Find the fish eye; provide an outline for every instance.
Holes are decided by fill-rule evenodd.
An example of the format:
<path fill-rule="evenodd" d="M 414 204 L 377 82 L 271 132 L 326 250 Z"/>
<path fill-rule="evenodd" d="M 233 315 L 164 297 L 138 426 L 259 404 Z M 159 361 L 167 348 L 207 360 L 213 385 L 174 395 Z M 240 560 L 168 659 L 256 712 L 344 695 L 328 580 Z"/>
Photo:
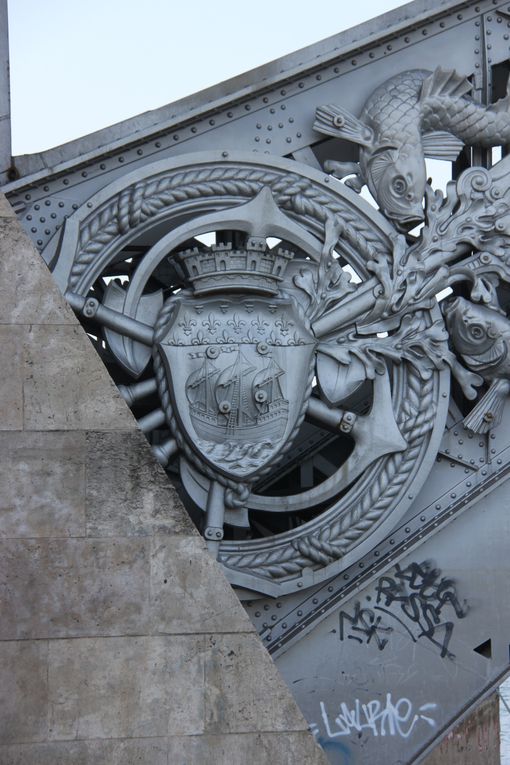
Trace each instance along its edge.
<path fill-rule="evenodd" d="M 392 189 L 394 193 L 398 196 L 402 196 L 406 193 L 408 186 L 406 180 L 402 176 L 398 176 L 393 179 L 392 184 Z"/>
<path fill-rule="evenodd" d="M 474 324 L 469 327 L 469 332 L 473 338 L 474 339 L 480 339 L 485 336 L 483 335 L 485 334 L 482 326 L 477 324 Z"/>

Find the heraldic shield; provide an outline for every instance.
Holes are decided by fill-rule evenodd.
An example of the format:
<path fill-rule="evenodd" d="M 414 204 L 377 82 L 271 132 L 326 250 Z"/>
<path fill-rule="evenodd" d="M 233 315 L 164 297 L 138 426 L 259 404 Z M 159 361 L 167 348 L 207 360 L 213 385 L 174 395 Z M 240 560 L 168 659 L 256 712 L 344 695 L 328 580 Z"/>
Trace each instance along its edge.
<path fill-rule="evenodd" d="M 269 465 L 288 447 L 302 419 L 310 393 L 314 351 L 316 342 L 292 299 L 272 296 L 268 297 L 246 293 L 231 296 L 191 296 L 176 299 L 165 335 L 158 344 L 163 361 L 176 419 L 174 426 L 198 454 L 215 470 L 234 480 L 251 481 Z"/>

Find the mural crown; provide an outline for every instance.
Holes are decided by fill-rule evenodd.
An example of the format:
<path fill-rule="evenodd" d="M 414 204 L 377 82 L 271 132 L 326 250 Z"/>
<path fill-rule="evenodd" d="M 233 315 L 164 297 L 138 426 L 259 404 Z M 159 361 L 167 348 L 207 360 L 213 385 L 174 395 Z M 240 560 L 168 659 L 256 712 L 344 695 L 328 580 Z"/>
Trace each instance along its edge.
<path fill-rule="evenodd" d="M 194 248 L 182 251 L 177 256 L 196 294 L 230 291 L 248 291 L 271 295 L 277 294 L 279 284 L 282 280 L 288 263 L 294 256 L 293 252 L 280 248 L 269 249 L 265 237 L 249 237 L 245 247 L 233 247 L 232 243 L 218 243 L 204 249 Z"/>

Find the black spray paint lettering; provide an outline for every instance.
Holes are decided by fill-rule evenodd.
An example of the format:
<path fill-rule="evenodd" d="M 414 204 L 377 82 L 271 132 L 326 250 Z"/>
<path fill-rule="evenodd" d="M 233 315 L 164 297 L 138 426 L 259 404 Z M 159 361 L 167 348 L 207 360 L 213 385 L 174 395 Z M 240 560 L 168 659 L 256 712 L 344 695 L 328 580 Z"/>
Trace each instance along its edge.
<path fill-rule="evenodd" d="M 384 633 L 391 633 L 394 628 L 381 625 L 382 616 L 375 613 L 375 611 L 369 608 L 361 608 L 359 601 L 355 605 L 354 615 L 350 616 L 346 611 L 340 611 L 339 618 L 340 640 L 344 641 L 345 637 L 344 627 L 354 634 L 348 634 L 347 638 L 359 642 L 369 644 L 372 640 L 377 646 L 379 650 L 382 650 L 388 642 L 388 637 L 383 637 Z M 344 622 L 348 622 L 347 626 Z"/>
<path fill-rule="evenodd" d="M 441 570 L 432 566 L 429 562 L 410 564 L 403 569 L 397 564 L 393 573 L 379 578 L 376 587 L 376 606 L 363 606 L 357 601 L 353 615 L 341 610 L 339 617 L 339 640 L 351 639 L 359 643 L 376 645 L 381 652 L 387 644 L 393 629 L 388 622 L 388 618 L 396 620 L 407 632 L 414 643 L 423 638 L 428 640 L 440 649 L 441 657 L 453 658 L 453 654 L 448 650 L 454 627 L 453 614 L 458 618 L 464 618 L 467 613 L 467 605 L 460 603 L 453 580 L 445 577 L 441 577 Z M 450 618 L 445 618 L 444 610 Z"/>
<path fill-rule="evenodd" d="M 437 703 L 424 703 L 415 711 L 412 702 L 408 699 L 403 697 L 394 702 L 391 693 L 387 693 L 384 703 L 377 699 L 371 700 L 364 704 L 357 698 L 352 706 L 348 706 L 345 702 L 340 704 L 338 713 L 332 721 L 324 703 L 320 702 L 321 717 L 326 735 L 328 739 L 368 732 L 374 736 L 387 736 L 409 738 L 421 720 L 433 729 L 437 724 L 431 714 L 437 710 Z M 320 727 L 316 724 L 312 724 L 311 729 L 314 734 L 318 735 Z"/>
<path fill-rule="evenodd" d="M 376 609 L 396 618 L 395 613 L 384 610 L 396 604 L 400 606 L 401 615 L 410 621 L 418 630 L 417 634 L 412 633 L 413 639 L 425 638 L 440 648 L 441 656 L 453 657 L 448 648 L 454 626 L 453 620 L 443 620 L 443 611 L 451 606 L 458 619 L 464 618 L 467 613 L 467 605 L 461 605 L 457 595 L 454 580 L 441 576 L 441 570 L 432 566 L 430 562 L 424 562 L 420 564 L 412 563 L 402 570 L 398 564 L 393 575 L 380 577 L 376 590 Z"/>

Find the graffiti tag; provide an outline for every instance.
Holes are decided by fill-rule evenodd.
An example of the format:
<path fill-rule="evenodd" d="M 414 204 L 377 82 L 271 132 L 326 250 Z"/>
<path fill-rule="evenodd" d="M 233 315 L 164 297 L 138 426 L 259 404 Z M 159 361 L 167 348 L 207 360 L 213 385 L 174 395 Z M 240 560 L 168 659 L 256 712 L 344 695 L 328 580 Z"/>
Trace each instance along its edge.
<path fill-rule="evenodd" d="M 320 702 L 321 716 L 327 738 L 332 739 L 357 733 L 367 732 L 374 736 L 392 736 L 406 739 L 410 737 L 421 720 L 434 729 L 437 723 L 431 715 L 437 708 L 437 704 L 433 703 L 423 704 L 415 710 L 411 701 L 403 697 L 394 702 L 391 693 L 387 693 L 384 702 L 374 699 L 364 703 L 357 699 L 352 707 L 345 703 L 341 703 L 337 714 L 332 720 L 323 701 Z M 318 724 L 312 724 L 311 729 L 315 736 L 319 736 L 319 728 Z"/>

